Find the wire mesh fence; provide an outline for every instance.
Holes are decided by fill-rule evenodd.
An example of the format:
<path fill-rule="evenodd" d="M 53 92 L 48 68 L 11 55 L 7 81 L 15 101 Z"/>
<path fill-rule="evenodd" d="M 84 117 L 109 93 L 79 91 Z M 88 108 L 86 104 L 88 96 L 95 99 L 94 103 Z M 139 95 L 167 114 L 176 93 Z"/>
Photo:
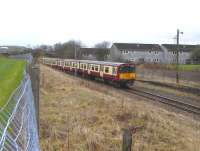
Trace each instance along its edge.
<path fill-rule="evenodd" d="M 31 85 L 31 81 L 29 75 L 26 75 L 24 79 L 18 88 L 13 92 L 11 96 L 7 102 L 0 110 L 0 151 L 39 151 L 39 145 L 38 130 L 36 122 L 35 110 L 34 101 Z"/>

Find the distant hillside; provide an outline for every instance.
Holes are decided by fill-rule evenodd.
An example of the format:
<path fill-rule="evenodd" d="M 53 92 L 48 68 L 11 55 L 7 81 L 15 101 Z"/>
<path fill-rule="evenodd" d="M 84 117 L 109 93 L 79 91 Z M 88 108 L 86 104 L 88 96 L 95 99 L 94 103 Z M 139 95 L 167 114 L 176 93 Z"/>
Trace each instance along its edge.
<path fill-rule="evenodd" d="M 0 52 L 1 50 L 14 51 L 22 51 L 26 49 L 26 47 L 22 46 L 8 46 L 2 45 L 4 46 L 0 46 Z"/>
<path fill-rule="evenodd" d="M 3 54 L 14 54 L 23 53 L 27 50 L 29 50 L 25 47 L 21 46 L 8 46 L 2 45 L 4 46 L 0 46 L 0 53 Z"/>

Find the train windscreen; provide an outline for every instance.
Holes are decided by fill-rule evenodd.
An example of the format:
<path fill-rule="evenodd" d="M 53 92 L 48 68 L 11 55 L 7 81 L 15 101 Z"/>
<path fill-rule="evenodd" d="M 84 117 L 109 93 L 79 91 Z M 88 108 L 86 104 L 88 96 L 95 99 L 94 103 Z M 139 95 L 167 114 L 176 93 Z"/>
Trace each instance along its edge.
<path fill-rule="evenodd" d="M 135 67 L 133 66 L 121 66 L 119 69 L 119 73 L 134 73 L 135 71 Z"/>

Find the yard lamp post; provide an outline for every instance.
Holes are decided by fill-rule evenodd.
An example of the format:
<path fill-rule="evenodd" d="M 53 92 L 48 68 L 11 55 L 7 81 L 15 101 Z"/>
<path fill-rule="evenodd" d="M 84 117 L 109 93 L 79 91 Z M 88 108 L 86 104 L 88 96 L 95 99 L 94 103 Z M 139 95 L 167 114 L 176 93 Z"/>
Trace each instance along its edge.
<path fill-rule="evenodd" d="M 176 83 L 179 84 L 179 50 L 180 52 L 179 47 L 179 38 L 180 34 L 182 34 L 184 33 L 179 31 L 181 30 L 177 29 L 177 37 L 176 35 L 177 43 L 177 47 L 176 52 L 177 50 L 176 55 Z"/>

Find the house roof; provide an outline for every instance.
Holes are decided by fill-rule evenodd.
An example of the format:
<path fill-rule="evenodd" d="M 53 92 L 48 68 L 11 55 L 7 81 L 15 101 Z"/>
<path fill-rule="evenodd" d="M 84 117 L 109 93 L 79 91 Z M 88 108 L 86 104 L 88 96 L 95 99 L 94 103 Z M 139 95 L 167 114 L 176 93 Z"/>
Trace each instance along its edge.
<path fill-rule="evenodd" d="M 182 51 L 186 52 L 193 51 L 191 50 L 195 49 L 196 45 L 179 45 L 179 49 Z M 168 51 L 176 51 L 177 49 L 177 45 L 175 44 L 163 44 L 161 45 L 168 49 Z"/>
<path fill-rule="evenodd" d="M 109 49 L 105 48 L 80 48 L 80 53 L 83 54 L 91 54 L 95 55 L 97 52 L 102 51 L 105 53 L 109 53 Z"/>
<path fill-rule="evenodd" d="M 119 49 L 126 49 L 136 51 L 134 50 L 138 51 L 137 50 L 145 51 L 154 50 L 158 51 L 162 51 L 162 50 L 158 44 L 148 44 L 134 43 L 116 43 L 112 44 L 114 45 Z"/>

